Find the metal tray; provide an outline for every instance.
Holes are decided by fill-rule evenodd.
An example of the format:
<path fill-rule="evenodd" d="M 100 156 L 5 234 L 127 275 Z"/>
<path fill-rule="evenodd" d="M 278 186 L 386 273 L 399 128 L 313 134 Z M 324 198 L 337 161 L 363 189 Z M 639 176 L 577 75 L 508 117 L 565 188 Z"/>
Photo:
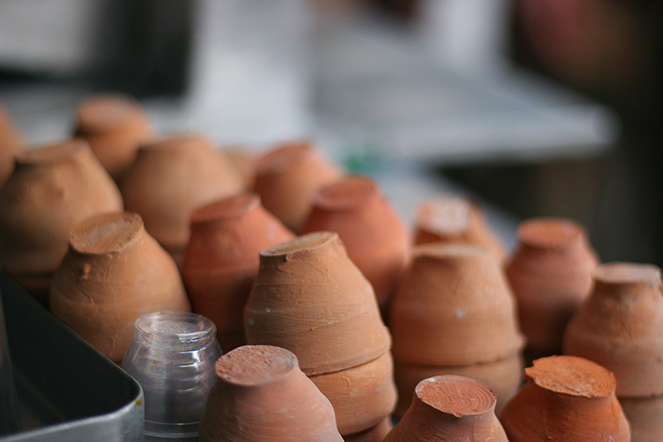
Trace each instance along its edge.
<path fill-rule="evenodd" d="M 8 276 L 2 272 L 0 276 L 0 287 L 18 401 L 18 411 L 21 431 L 0 438 L 0 442 L 29 441 L 59 441 L 103 442 L 122 441 L 131 442 L 144 440 L 144 416 L 143 393 L 139 384 L 118 366 L 102 355 L 49 313 Z"/>

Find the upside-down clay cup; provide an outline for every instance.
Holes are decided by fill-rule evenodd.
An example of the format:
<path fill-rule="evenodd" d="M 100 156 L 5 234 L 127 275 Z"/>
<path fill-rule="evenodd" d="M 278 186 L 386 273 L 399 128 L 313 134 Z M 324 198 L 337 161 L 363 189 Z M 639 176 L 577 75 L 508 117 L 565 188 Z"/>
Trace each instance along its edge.
<path fill-rule="evenodd" d="M 245 306 L 258 272 L 260 250 L 292 239 L 296 236 L 261 205 L 259 196 L 255 194 L 242 194 L 211 203 L 196 210 L 192 215 L 190 240 L 185 252 L 181 270 L 182 277 L 194 311 L 212 320 L 216 326 L 220 345 L 225 352 L 246 343 L 243 316 Z"/>
<path fill-rule="evenodd" d="M 191 214 L 197 208 L 216 200 L 242 193 L 244 189 L 243 181 L 237 170 L 220 152 L 216 151 L 210 140 L 203 136 L 189 136 L 183 135 L 171 137 L 155 143 L 141 147 L 133 164 L 124 175 L 120 185 L 126 209 L 140 214 L 144 221 L 146 230 L 181 264 L 184 251 L 189 240 Z"/>
<path fill-rule="evenodd" d="M 326 160 L 311 143 L 302 142 L 282 145 L 270 151 L 258 159 L 256 163 L 256 176 L 254 190 L 259 193 L 265 208 L 279 218 L 285 225 L 296 233 L 300 233 L 302 227 L 311 209 L 311 197 L 318 188 L 336 181 L 341 178 L 342 174 L 338 168 Z"/>
<path fill-rule="evenodd" d="M 433 377 L 422 380 L 416 387 L 411 406 L 400 421 L 387 436 L 383 442 L 426 442 L 433 441 L 447 442 L 455 441 L 490 442 L 508 442 L 506 435 L 494 412 L 496 398 L 492 391 L 483 384 L 475 380 L 459 376 L 446 375 Z"/>
<path fill-rule="evenodd" d="M 318 231 L 332 231 L 338 233 L 346 248 L 348 255 L 371 283 L 381 308 L 385 306 L 395 287 L 397 281 L 405 266 L 411 240 L 408 229 L 403 221 L 379 190 L 377 184 L 369 178 L 354 176 L 350 176 L 319 189 L 312 197 L 313 208 L 302 229 L 302 233 Z"/>
<path fill-rule="evenodd" d="M 663 396 L 653 396 L 649 397 L 630 398 L 626 397 L 618 399 L 629 422 L 631 429 L 631 442 L 660 442 L 663 438 L 663 419 L 660 418 L 663 416 Z"/>
<path fill-rule="evenodd" d="M 14 165 L 14 157 L 23 150 L 23 138 L 3 106 L 0 103 L 0 188 L 2 187 L 13 171 Z"/>
<path fill-rule="evenodd" d="M 125 212 L 101 215 L 90 218 L 77 225 L 71 234 L 69 250 L 51 284 L 50 297 L 51 309 L 54 315 L 111 360 L 121 363 L 133 336 L 135 320 L 146 314 L 157 311 L 190 311 L 190 305 L 176 265 L 172 259 L 145 230 L 141 218 L 137 214 Z"/>
<path fill-rule="evenodd" d="M 361 432 L 348 435 L 343 435 L 344 442 L 383 442 L 386 436 L 393 427 L 390 416 L 388 416 L 377 425 Z"/>
<path fill-rule="evenodd" d="M 138 102 L 126 96 L 118 95 L 99 95 L 86 100 L 79 105 L 76 115 L 76 121 L 75 136 L 83 138 L 90 144 L 92 150 L 109 173 L 117 181 L 131 165 L 135 159 L 139 146 L 150 141 L 155 137 L 155 133 L 147 113 Z"/>
<path fill-rule="evenodd" d="M 278 347 L 257 345 L 240 347 L 222 356 L 215 365 L 217 382 L 210 392 L 205 413 L 200 426 L 200 442 L 343 442 L 342 438 L 338 432 L 331 404 L 299 368 L 296 357 L 292 352 Z"/>
<path fill-rule="evenodd" d="M 525 369 L 526 383 L 506 405 L 503 410 L 500 419 L 511 442 L 544 442 L 554 441 L 577 442 L 609 441 L 613 442 L 629 442 L 631 438 L 629 424 L 615 395 L 616 382 L 613 374 L 603 367 L 586 359 L 572 356 L 553 356 L 534 361 L 534 365 Z"/>
<path fill-rule="evenodd" d="M 104 213 L 122 211 L 123 205 L 119 190 L 92 152 L 84 140 L 72 140 L 26 151 L 16 157 L 16 167 L 0 193 L 0 261 L 5 270 L 44 304 L 47 300 L 48 286 L 67 251 L 70 231 L 80 222 L 92 216 Z"/>

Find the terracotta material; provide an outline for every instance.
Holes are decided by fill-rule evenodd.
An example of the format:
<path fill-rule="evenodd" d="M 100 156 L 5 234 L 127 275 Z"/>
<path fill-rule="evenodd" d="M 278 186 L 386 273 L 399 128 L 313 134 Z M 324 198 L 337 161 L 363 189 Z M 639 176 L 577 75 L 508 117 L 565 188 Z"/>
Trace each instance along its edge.
<path fill-rule="evenodd" d="M 550 218 L 538 218 L 523 222 L 518 229 L 519 244 L 506 269 L 507 276 L 517 298 L 521 327 L 527 338 L 529 351 L 535 355 L 549 355 L 561 352 L 562 338 L 565 326 L 582 302 L 590 293 L 592 286 L 591 273 L 598 263 L 597 257 L 588 244 L 583 228 L 569 220 Z"/>
<path fill-rule="evenodd" d="M 281 220 L 294 232 L 299 233 L 311 209 L 311 197 L 318 188 L 336 181 L 341 178 L 342 172 L 332 164 L 325 160 L 312 144 L 307 142 L 300 142 L 281 145 L 258 159 L 256 163 L 256 170 L 255 191 L 260 194 L 264 206 Z"/>
<path fill-rule="evenodd" d="M 625 263 L 614 263 L 599 266 L 594 272 L 595 285 L 592 294 L 580 308 L 568 326 L 564 338 L 564 353 L 589 359 L 611 370 L 617 379 L 617 397 L 639 397 L 663 394 L 663 293 L 661 289 L 661 270 L 656 266 Z"/>
<path fill-rule="evenodd" d="M 145 314 L 157 311 L 190 311 L 190 305 L 174 261 L 145 230 L 141 218 L 136 214 L 127 212 L 101 215 L 90 218 L 77 225 L 71 234 L 69 250 L 51 284 L 50 301 L 53 314 L 101 352 L 115 362 L 120 363 L 134 334 L 134 322 Z"/>
<path fill-rule="evenodd" d="M 613 374 L 599 365 L 582 358 L 570 356 L 553 356 L 534 361 L 534 366 L 525 369 L 526 384 L 505 406 L 500 418 L 506 432 L 511 442 L 563 441 L 568 442 L 588 442 L 599 441 L 630 442 L 629 424 L 615 395 L 616 380 Z"/>
<path fill-rule="evenodd" d="M 393 361 L 390 353 L 386 352 L 383 356 L 373 361 L 348 369 L 337 372 L 310 377 L 320 390 L 331 402 L 335 412 L 339 432 L 344 435 L 357 433 L 377 425 L 393 412 L 397 399 L 396 387 L 393 380 Z"/>
<path fill-rule="evenodd" d="M 422 244 L 436 242 L 471 244 L 485 247 L 493 251 L 501 262 L 505 257 L 505 248 L 501 240 L 490 229 L 485 220 L 484 214 L 480 207 L 468 199 L 459 196 L 453 197 L 441 197 L 425 201 L 418 207 L 415 218 L 415 244 Z"/>
<path fill-rule="evenodd" d="M 371 283 L 380 305 L 385 306 L 395 287 L 396 283 L 405 266 L 407 256 L 411 241 L 408 229 L 403 221 L 380 192 L 376 183 L 370 178 L 351 176 L 321 188 L 312 196 L 313 208 L 302 230 L 303 233 L 326 230 L 337 232 L 346 247 L 348 255 Z"/>
<path fill-rule="evenodd" d="M 390 329 L 393 336 L 393 355 L 396 360 L 415 364 L 441 366 L 462 366 L 492 362 L 515 356 L 525 343 L 518 329 L 515 302 L 496 257 L 487 249 L 471 245 L 434 243 L 415 247 L 412 252 L 412 264 L 403 277 L 392 300 L 390 308 Z"/>
<path fill-rule="evenodd" d="M 183 136 L 169 138 L 153 144 L 141 147 L 134 163 L 126 173 L 120 185 L 127 210 L 134 211 L 142 216 L 147 230 L 175 259 L 180 264 L 189 238 L 189 227 L 191 215 L 196 208 L 219 199 L 242 193 L 244 188 L 240 175 L 231 163 L 215 150 L 210 140 L 203 136 Z"/>
<path fill-rule="evenodd" d="M 23 150 L 23 137 L 11 119 L 4 107 L 0 103 L 0 189 L 2 187 L 11 174 L 14 168 L 14 157 Z"/>
<path fill-rule="evenodd" d="M 245 188 L 251 191 L 254 187 L 256 178 L 256 164 L 257 156 L 247 151 L 237 148 L 231 148 L 224 151 L 224 153 L 239 172 L 243 180 Z"/>
<path fill-rule="evenodd" d="M 92 216 L 103 213 L 121 211 L 123 206 L 122 199 L 118 188 L 93 154 L 86 142 L 82 140 L 72 140 L 26 151 L 16 157 L 16 168 L 0 193 L 0 261 L 5 270 L 15 278 L 42 302 L 46 302 L 49 283 L 67 252 L 69 235 L 75 225 Z"/>
<path fill-rule="evenodd" d="M 138 102 L 128 97 L 120 95 L 99 95 L 86 100 L 77 108 L 75 136 L 84 138 L 90 145 L 93 151 L 105 168 L 114 179 L 118 180 L 131 165 L 135 159 L 139 146 L 149 142 L 155 137 L 155 132 L 147 114 Z"/>
<path fill-rule="evenodd" d="M 316 232 L 266 249 L 261 252 L 259 273 L 245 310 L 245 322 L 248 343 L 276 345 L 293 351 L 297 356 L 303 371 L 309 375 L 329 373 L 351 368 L 372 361 L 385 354 L 391 345 L 389 332 L 382 322 L 373 290 L 370 284 L 348 257 L 344 247 L 337 234 L 332 232 Z"/>
<path fill-rule="evenodd" d="M 631 442 L 660 442 L 663 438 L 663 400 L 663 396 L 654 396 L 645 398 L 619 398 L 619 401 L 629 422 L 631 430 Z"/>
<path fill-rule="evenodd" d="M 270 346 L 242 346 L 224 355 L 216 363 L 217 382 L 210 392 L 206 410 L 200 425 L 200 442 L 343 442 L 337 430 L 332 406 L 298 367 L 295 355 L 288 350 Z"/>
<path fill-rule="evenodd" d="M 472 441 L 477 442 L 509 442 L 504 431 L 494 412 L 496 398 L 490 389 L 480 382 L 465 377 L 446 375 L 423 379 L 416 387 L 411 406 L 401 420 L 387 436 L 384 442 Z"/>
<path fill-rule="evenodd" d="M 343 436 L 344 442 L 383 442 L 386 436 L 393 427 L 390 417 L 387 417 L 377 425 L 361 432 L 350 435 Z"/>
<path fill-rule="evenodd" d="M 519 355 L 495 362 L 459 367 L 445 367 L 425 366 L 395 361 L 394 370 L 394 375 L 398 391 L 398 403 L 394 415 L 402 417 L 412 402 L 412 396 L 416 386 L 421 380 L 438 375 L 452 375 L 461 376 L 477 380 L 485 384 L 495 393 L 497 400 L 495 411 L 498 415 L 506 403 L 516 392 L 522 383 L 522 376 L 524 365 L 522 357 Z"/>
<path fill-rule="evenodd" d="M 292 239 L 296 236 L 291 232 L 275 217 L 265 210 L 256 194 L 243 194 L 217 201 L 197 209 L 192 215 L 190 240 L 185 252 L 181 270 L 182 277 L 192 304 L 193 311 L 211 319 L 217 327 L 219 343 L 225 352 L 245 343 L 243 312 L 254 282 L 258 273 L 259 261 L 259 252 L 263 249 Z"/>

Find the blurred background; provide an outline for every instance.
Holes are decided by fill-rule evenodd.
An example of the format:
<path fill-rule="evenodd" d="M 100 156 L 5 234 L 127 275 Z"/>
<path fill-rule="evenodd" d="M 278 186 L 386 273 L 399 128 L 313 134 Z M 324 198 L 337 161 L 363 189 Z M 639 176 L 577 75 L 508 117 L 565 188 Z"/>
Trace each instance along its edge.
<path fill-rule="evenodd" d="M 535 216 L 567 216 L 587 226 L 592 242 L 604 261 L 623 260 L 663 264 L 663 185 L 660 171 L 663 112 L 663 6 L 660 1 L 628 0 L 3 0 L 0 4 L 0 100 L 32 145 L 56 140 L 71 135 L 74 111 L 81 99 L 101 91 L 120 91 L 139 97 L 162 132 L 203 131 L 221 145 L 262 151 L 279 141 L 305 137 L 317 140 L 326 154 L 357 172 L 374 174 L 406 217 L 411 217 L 414 203 L 436 193 L 461 191 L 483 201 L 508 242 L 512 241 L 517 220 Z"/>

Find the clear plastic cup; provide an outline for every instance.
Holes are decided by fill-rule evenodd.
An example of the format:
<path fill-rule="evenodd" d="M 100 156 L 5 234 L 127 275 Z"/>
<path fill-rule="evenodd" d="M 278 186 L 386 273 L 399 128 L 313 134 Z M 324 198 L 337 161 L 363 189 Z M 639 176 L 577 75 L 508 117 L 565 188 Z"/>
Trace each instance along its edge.
<path fill-rule="evenodd" d="M 171 441 L 193 441 L 198 439 L 198 426 L 204 412 L 208 393 L 215 382 L 214 364 L 222 353 L 216 338 L 216 328 L 212 321 L 198 314 L 166 311 L 147 314 L 138 319 L 135 324 L 135 333 L 121 366 L 140 383 L 144 391 L 145 403 L 145 431 L 146 441 L 167 439 Z"/>

